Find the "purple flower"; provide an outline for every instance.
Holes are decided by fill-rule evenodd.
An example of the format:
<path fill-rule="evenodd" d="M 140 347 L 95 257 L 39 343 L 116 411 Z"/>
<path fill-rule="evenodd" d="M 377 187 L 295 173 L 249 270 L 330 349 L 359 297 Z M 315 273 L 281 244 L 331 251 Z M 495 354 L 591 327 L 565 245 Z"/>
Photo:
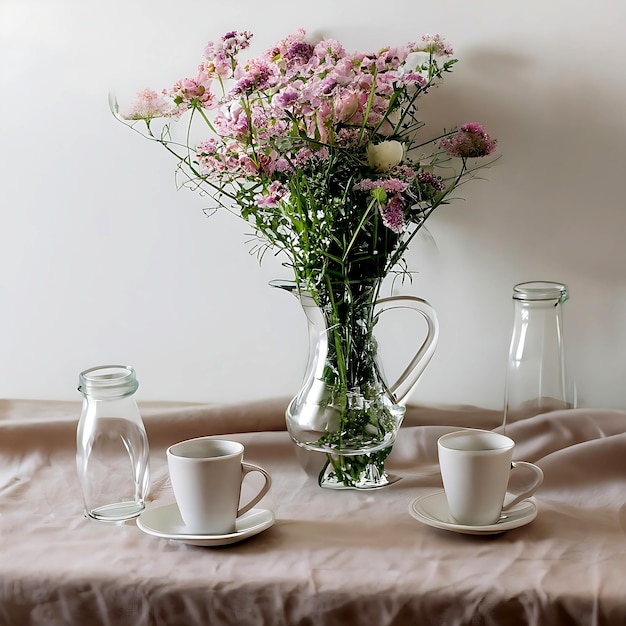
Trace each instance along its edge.
<path fill-rule="evenodd" d="M 275 68 L 263 60 L 257 59 L 249 62 L 246 73 L 238 77 L 239 79 L 230 94 L 236 96 L 245 93 L 250 93 L 256 90 L 263 91 L 271 86 L 275 75 Z"/>
<path fill-rule="evenodd" d="M 227 54 L 234 56 L 241 50 L 246 49 L 250 44 L 250 39 L 252 38 L 252 34 L 247 31 L 238 32 L 236 31 L 232 31 L 225 34 L 221 39 L 222 45 Z"/>
<path fill-rule="evenodd" d="M 240 51 L 249 47 L 251 39 L 253 35 L 247 31 L 238 32 L 232 31 L 223 35 L 218 43 L 210 41 L 207 44 L 204 51 L 205 58 L 209 64 L 214 64 L 220 68 L 224 68 L 230 65 L 230 60 L 234 58 Z M 218 71 L 218 74 L 223 75 L 222 71 Z"/>
<path fill-rule="evenodd" d="M 486 156 L 492 153 L 495 149 L 497 141 L 489 136 L 482 125 L 476 122 L 465 123 L 458 131 L 440 141 L 440 146 L 447 154 L 454 157 L 469 158 L 473 158 Z"/>
<path fill-rule="evenodd" d="M 436 177 L 429 172 L 422 172 L 418 174 L 417 179 L 419 183 L 432 187 L 435 192 L 440 192 L 444 190 L 445 186 L 440 178 Z"/>
<path fill-rule="evenodd" d="M 337 79 L 334 75 L 329 75 L 324 77 L 321 83 L 320 89 L 320 93 L 327 95 L 331 93 L 335 89 L 337 85 Z"/>
<path fill-rule="evenodd" d="M 299 95 L 299 91 L 290 85 L 289 85 L 275 96 L 274 101 L 277 105 L 284 109 L 288 108 L 298 100 Z"/>
<path fill-rule="evenodd" d="M 300 64 L 304 64 L 308 62 L 313 55 L 314 47 L 309 43 L 302 41 L 295 41 L 290 47 L 285 54 L 285 59 Z"/>
<path fill-rule="evenodd" d="M 365 178 L 355 185 L 355 190 L 362 191 L 370 191 L 381 187 L 386 193 L 401 194 L 408 188 L 408 183 L 397 178 L 382 179 L 378 179 L 374 181 L 368 178 Z"/>
<path fill-rule="evenodd" d="M 380 210 L 384 225 L 397 234 L 401 233 L 403 231 L 405 224 L 404 222 L 403 201 L 402 197 L 396 193 L 386 205 L 381 205 Z"/>

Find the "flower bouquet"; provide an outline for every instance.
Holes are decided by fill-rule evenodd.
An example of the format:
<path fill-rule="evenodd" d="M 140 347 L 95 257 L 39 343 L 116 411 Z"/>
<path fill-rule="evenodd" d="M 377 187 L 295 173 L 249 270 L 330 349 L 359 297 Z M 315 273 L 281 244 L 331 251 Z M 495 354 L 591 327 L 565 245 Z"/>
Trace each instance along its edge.
<path fill-rule="evenodd" d="M 384 479 L 383 465 L 405 411 L 378 368 L 373 329 L 378 317 L 374 309 L 383 279 L 393 272 L 409 272 L 402 258 L 412 239 L 438 207 L 448 202 L 458 185 L 474 177 L 483 164 L 475 159 L 491 154 L 497 142 L 475 121 L 428 137 L 418 113 L 418 100 L 432 89 L 456 63 L 450 45 L 439 36 L 423 36 L 418 42 L 368 53 L 348 53 L 336 39 L 310 41 L 301 29 L 254 58 L 240 59 L 253 38 L 249 32 L 230 32 L 207 45 L 196 73 L 159 92 L 149 89 L 139 92 L 134 103 L 122 113 L 114 98 L 110 104 L 118 119 L 162 146 L 176 158 L 179 184 L 200 190 L 214 201 L 213 209 L 226 208 L 248 222 L 254 234 L 252 250 L 261 257 L 269 248 L 278 252 L 293 275 L 293 291 L 317 307 L 322 324 L 316 330 L 321 348 L 307 374 L 317 384 L 315 397 L 300 392 L 287 411 L 287 425 L 294 440 L 303 447 L 328 453 L 329 478 L 344 486 L 377 485 Z M 184 140 L 175 139 L 174 126 L 184 124 Z"/>

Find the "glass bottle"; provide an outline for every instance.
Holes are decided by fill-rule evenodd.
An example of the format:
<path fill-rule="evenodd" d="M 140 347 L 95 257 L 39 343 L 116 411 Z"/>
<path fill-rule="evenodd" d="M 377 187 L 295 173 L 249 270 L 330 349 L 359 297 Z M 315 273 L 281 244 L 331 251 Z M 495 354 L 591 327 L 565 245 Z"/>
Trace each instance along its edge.
<path fill-rule="evenodd" d="M 506 375 L 504 411 L 504 426 L 516 421 L 550 411 L 576 407 L 576 388 L 567 376 L 563 330 L 563 304 L 569 297 L 569 288 L 563 283 L 546 281 L 523 282 L 514 286 L 512 298 L 514 303 L 514 323 Z"/>
<path fill-rule="evenodd" d="M 85 515 L 101 521 L 120 522 L 137 516 L 145 509 L 145 499 L 150 485 L 149 464 L 149 448 L 145 428 L 134 397 L 138 384 L 134 368 L 127 366 L 113 365 L 94 367 L 79 374 L 79 390 L 84 396 L 77 432 L 77 469 L 84 499 Z"/>

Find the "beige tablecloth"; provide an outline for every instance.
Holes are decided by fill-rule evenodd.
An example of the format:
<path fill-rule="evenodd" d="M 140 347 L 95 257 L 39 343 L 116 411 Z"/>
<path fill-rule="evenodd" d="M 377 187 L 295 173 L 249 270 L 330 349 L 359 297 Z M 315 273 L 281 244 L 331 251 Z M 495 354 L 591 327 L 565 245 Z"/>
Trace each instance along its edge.
<path fill-rule="evenodd" d="M 436 437 L 458 426 L 497 426 L 497 415 L 477 415 L 472 409 L 444 411 L 411 409 L 387 466 L 403 479 L 389 488 L 367 492 L 321 490 L 299 465 L 295 449 L 283 427 L 284 400 L 234 407 L 162 404 L 141 407 L 151 444 L 152 485 L 149 508 L 173 502 L 164 453 L 169 444 L 194 436 L 229 433 L 246 446 L 245 459 L 269 469 L 274 486 L 260 506 L 273 510 L 277 523 L 266 531 L 243 542 L 223 547 L 196 547 L 144 534 L 133 521 L 117 527 L 85 519 L 75 469 L 75 429 L 80 406 L 72 403 L 0 401 L 0 625 L 223 625 L 412 625 L 425 626 L 537 624 L 626 625 L 626 412 L 603 410 L 576 410 L 551 413 L 512 425 L 506 432 L 518 442 L 516 458 L 537 462 L 545 472 L 545 482 L 537 494 L 538 516 L 531 524 L 500 535 L 486 537 L 462 535 L 422 525 L 408 514 L 409 504 L 417 497 L 442 488 L 436 461 Z"/>

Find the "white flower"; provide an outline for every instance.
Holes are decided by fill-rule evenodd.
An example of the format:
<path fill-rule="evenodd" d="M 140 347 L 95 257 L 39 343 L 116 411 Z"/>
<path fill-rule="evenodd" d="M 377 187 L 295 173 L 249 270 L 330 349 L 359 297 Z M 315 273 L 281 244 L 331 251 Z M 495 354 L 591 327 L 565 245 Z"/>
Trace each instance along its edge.
<path fill-rule="evenodd" d="M 384 172 L 389 170 L 400 163 L 404 155 L 404 148 L 402 144 L 395 140 L 384 141 L 378 144 L 368 144 L 367 151 L 368 164 L 372 167 L 380 171 Z"/>
<path fill-rule="evenodd" d="M 403 74 L 415 72 L 419 69 L 421 71 L 416 73 L 421 73 L 422 67 L 425 64 L 430 65 L 430 52 L 418 51 L 416 52 L 412 52 L 408 54 L 404 63 L 401 69 Z"/>

